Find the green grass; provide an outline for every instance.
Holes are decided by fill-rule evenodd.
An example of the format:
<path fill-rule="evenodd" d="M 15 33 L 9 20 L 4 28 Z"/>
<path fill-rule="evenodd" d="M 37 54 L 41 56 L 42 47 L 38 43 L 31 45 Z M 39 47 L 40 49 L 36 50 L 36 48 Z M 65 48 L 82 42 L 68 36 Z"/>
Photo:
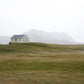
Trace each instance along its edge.
<path fill-rule="evenodd" d="M 26 44 L 18 44 L 4 45 L 0 45 L 0 84 L 84 84 L 84 45 L 57 45 L 53 44 L 35 43 L 30 43 Z"/>
<path fill-rule="evenodd" d="M 33 52 L 35 53 L 36 52 L 53 52 L 51 53 L 56 52 L 69 52 L 80 51 L 84 51 L 84 46 L 83 45 L 79 46 L 80 45 L 76 46 L 78 45 L 60 45 L 50 44 L 36 43 L 29 43 L 27 44 L 18 44 L 4 45 L 0 45 L 0 53 L 16 53 L 21 52 L 19 53 L 28 52 L 32 53 L 30 52 L 34 53 Z"/>
<path fill-rule="evenodd" d="M 3 71 L 12 71 L 10 72 L 15 71 L 27 71 L 36 70 L 40 70 L 55 71 L 55 70 L 58 71 L 72 71 L 76 72 L 74 71 L 78 72 L 76 71 L 83 72 L 84 72 L 84 62 L 37 62 L 35 61 L 29 62 L 21 60 L 7 60 L 0 63 L 0 72 Z"/>

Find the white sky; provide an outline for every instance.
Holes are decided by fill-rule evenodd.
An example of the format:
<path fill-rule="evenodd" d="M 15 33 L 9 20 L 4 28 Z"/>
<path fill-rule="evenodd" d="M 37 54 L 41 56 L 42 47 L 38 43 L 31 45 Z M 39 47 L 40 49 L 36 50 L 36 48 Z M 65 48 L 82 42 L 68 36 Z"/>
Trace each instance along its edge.
<path fill-rule="evenodd" d="M 48 31 L 64 32 L 68 33 L 76 39 L 77 41 L 84 42 L 84 0 L 0 0 L 0 35 L 11 36 L 9 35 L 24 33 L 22 32 L 26 32 L 30 29 L 36 29 Z"/>

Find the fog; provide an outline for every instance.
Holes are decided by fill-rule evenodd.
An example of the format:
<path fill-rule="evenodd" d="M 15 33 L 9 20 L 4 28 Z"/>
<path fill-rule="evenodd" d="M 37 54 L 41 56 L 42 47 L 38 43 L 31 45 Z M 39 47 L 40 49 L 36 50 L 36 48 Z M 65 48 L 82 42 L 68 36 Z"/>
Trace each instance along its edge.
<path fill-rule="evenodd" d="M 79 42 L 84 43 L 84 0 L 0 0 L 0 36 L 11 36 L 15 34 L 20 34 L 24 32 L 28 32 L 30 29 L 34 29 L 41 30 L 49 32 L 64 32 L 73 37 L 74 39 L 75 40 Z"/>
<path fill-rule="evenodd" d="M 30 31 L 23 33 L 29 37 L 29 41 L 32 42 L 39 42 L 43 43 L 56 44 L 78 44 L 78 42 L 74 40 L 71 36 L 66 33 L 60 32 L 44 32 L 46 31 L 32 29 L 31 31 L 30 29 Z"/>
<path fill-rule="evenodd" d="M 42 43 L 55 44 L 64 44 L 62 45 L 67 44 L 79 44 L 79 42 L 78 42 L 71 37 L 71 36 L 66 33 L 60 32 L 48 32 L 40 30 L 30 29 L 32 30 L 30 30 L 27 32 L 22 33 L 23 36 L 23 34 L 27 36 L 28 36 L 29 40 L 29 42 L 38 42 Z M 11 37 L 13 36 L 7 37 L 9 36 L 0 36 L 0 44 L 7 44 L 11 41 Z"/>

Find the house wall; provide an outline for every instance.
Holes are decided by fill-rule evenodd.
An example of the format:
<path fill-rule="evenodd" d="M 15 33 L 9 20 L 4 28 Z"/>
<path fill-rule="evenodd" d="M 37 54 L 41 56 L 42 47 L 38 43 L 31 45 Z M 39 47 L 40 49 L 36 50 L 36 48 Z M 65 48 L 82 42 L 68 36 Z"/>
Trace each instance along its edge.
<path fill-rule="evenodd" d="M 18 38 L 16 42 L 15 39 L 11 39 L 11 42 L 14 43 L 19 43 L 20 41 Z"/>
<path fill-rule="evenodd" d="M 21 39 L 20 43 L 28 43 L 29 42 L 29 38 L 26 36 L 25 36 Z"/>

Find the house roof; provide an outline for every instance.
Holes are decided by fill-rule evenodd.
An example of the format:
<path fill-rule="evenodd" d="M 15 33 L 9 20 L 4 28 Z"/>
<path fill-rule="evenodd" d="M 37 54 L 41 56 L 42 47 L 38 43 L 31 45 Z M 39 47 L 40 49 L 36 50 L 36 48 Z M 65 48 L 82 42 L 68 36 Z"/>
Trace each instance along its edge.
<path fill-rule="evenodd" d="M 13 35 L 11 39 L 18 38 L 20 39 L 24 37 L 26 35 L 14 35 L 14 37 Z"/>

